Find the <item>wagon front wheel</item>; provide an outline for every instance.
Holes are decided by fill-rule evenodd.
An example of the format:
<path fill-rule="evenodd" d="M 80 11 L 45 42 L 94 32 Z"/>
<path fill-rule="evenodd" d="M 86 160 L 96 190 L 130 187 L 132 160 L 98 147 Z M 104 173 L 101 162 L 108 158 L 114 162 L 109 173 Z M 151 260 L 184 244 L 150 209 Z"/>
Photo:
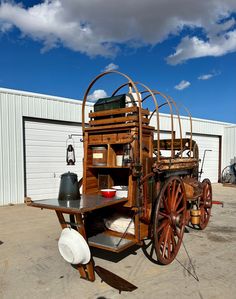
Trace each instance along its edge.
<path fill-rule="evenodd" d="M 186 198 L 184 186 L 182 181 L 178 176 L 173 176 L 168 179 L 163 186 L 161 190 L 155 206 L 154 215 L 153 227 L 154 245 L 158 262 L 161 264 L 166 265 L 172 262 L 175 258 L 179 250 L 183 237 L 186 219 Z"/>
<path fill-rule="evenodd" d="M 212 201 L 212 188 L 211 183 L 209 179 L 205 179 L 202 181 L 203 187 L 203 192 L 199 202 L 199 208 L 201 212 L 200 215 L 200 220 L 199 227 L 201 230 L 205 229 L 209 221 L 211 215 Z"/>

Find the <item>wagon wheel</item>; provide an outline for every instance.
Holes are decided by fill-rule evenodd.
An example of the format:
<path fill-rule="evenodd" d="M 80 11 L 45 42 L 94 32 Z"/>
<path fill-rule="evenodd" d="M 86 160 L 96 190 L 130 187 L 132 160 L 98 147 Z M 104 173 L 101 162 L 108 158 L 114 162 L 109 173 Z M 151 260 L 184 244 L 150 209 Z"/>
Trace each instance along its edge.
<path fill-rule="evenodd" d="M 186 198 L 184 186 L 182 180 L 176 176 L 171 176 L 166 182 L 163 186 L 161 190 L 155 207 L 154 214 L 153 232 L 154 238 L 154 245 L 158 262 L 164 265 L 171 263 L 175 258 L 179 250 L 183 237 L 185 227 L 186 217 Z"/>
<path fill-rule="evenodd" d="M 234 176 L 231 166 L 227 166 L 223 169 L 221 177 L 221 182 L 224 183 L 231 183 L 233 180 Z"/>
<path fill-rule="evenodd" d="M 205 229 L 209 221 L 211 213 L 212 203 L 212 188 L 211 183 L 209 179 L 204 179 L 202 183 L 203 185 L 203 192 L 199 202 L 199 208 L 201 212 L 200 217 L 200 221 L 199 225 L 198 225 L 201 230 Z"/>

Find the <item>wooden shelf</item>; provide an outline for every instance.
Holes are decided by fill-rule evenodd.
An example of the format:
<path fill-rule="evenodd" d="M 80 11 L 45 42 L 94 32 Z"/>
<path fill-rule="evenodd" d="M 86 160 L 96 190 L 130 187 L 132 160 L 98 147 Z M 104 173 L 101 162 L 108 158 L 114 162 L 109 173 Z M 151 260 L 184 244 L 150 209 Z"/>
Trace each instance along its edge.
<path fill-rule="evenodd" d="M 121 141 L 113 142 L 115 141 L 109 142 L 109 139 L 108 141 L 104 141 L 90 142 L 89 141 L 88 146 L 93 146 L 106 145 L 108 144 L 113 145 L 117 145 L 121 144 L 121 145 L 123 144 L 132 143 L 133 139 L 129 139 Z"/>
<path fill-rule="evenodd" d="M 96 248 L 104 249 L 108 251 L 117 252 L 117 253 L 121 252 L 126 249 L 137 244 L 137 242 L 134 238 L 134 240 L 125 239 L 121 239 L 121 237 L 114 236 L 110 236 L 103 233 L 101 233 L 89 238 L 88 241 L 89 245 L 93 247 L 98 247 Z"/>
<path fill-rule="evenodd" d="M 130 167 L 128 166 L 104 166 L 100 165 L 102 166 L 88 166 L 88 168 L 104 168 L 111 169 L 109 168 L 114 169 L 130 169 Z"/>

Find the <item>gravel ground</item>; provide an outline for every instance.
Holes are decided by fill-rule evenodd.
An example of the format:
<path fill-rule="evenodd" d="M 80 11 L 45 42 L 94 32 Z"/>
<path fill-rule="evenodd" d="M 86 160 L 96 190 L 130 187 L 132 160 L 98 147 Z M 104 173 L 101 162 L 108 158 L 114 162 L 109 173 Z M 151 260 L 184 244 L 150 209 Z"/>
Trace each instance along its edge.
<path fill-rule="evenodd" d="M 125 292 L 120 293 L 103 282 L 97 277 L 94 283 L 80 279 L 79 273 L 61 258 L 57 248 L 57 241 L 61 230 L 56 218 L 55 212 L 33 208 L 22 205 L 0 207 L 0 298 L 4 299 L 25 298 L 71 298 L 92 298 L 100 299 L 123 298 L 180 298 L 198 298 L 203 299 L 236 298 L 236 285 L 235 281 L 236 271 L 236 188 L 224 187 L 219 184 L 213 184 L 213 190 L 214 200 L 221 200 L 225 203 L 223 208 L 219 205 L 213 205 L 212 216 L 208 227 L 203 231 L 190 229 L 184 236 L 184 240 L 176 260 L 168 266 L 160 266 L 153 263 L 146 257 L 141 248 L 120 256 L 96 250 L 93 251 L 95 264 L 104 267 L 136 285 L 139 288 L 131 293 Z"/>

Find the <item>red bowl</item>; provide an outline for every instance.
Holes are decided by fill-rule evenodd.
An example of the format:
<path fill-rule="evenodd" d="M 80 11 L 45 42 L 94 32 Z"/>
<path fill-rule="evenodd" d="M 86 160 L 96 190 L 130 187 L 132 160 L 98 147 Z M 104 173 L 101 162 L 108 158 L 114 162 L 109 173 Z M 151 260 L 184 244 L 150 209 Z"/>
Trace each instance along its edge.
<path fill-rule="evenodd" d="M 101 192 L 102 196 L 107 198 L 111 198 L 115 196 L 116 192 L 116 190 L 112 189 L 102 189 Z"/>

